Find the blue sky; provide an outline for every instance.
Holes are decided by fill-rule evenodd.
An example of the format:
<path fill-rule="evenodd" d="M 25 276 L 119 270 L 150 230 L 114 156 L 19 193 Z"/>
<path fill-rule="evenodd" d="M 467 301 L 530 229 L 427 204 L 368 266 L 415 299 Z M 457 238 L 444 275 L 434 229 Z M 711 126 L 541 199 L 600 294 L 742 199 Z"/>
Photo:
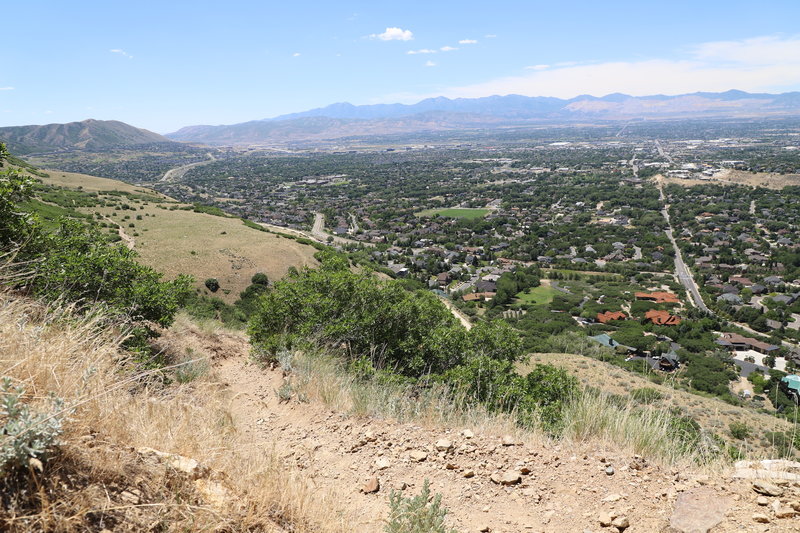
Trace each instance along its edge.
<path fill-rule="evenodd" d="M 633 1 L 394 1 L 334 2 L 285 1 L 95 1 L 30 0 L 0 4 L 0 50 L 0 126 L 74 121 L 88 118 L 115 119 L 165 134 L 186 125 L 234 123 L 298 111 L 342 101 L 355 103 L 414 102 L 429 96 L 472 97 L 511 93 L 562 97 L 620 92 L 636 95 L 736 89 L 771 92 L 800 91 L 800 4 L 797 0 L 729 1 L 704 0 L 659 2 Z"/>

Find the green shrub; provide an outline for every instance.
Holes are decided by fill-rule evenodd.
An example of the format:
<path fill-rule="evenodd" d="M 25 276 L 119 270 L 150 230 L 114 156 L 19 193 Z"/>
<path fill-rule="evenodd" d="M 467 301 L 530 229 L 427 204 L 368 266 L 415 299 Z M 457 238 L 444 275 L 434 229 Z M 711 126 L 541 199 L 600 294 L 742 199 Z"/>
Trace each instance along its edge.
<path fill-rule="evenodd" d="M 441 506 L 441 494 L 436 494 L 431 500 L 429 481 L 425 479 L 421 493 L 412 497 L 403 497 L 400 492 L 392 491 L 389 497 L 390 512 L 387 523 L 384 529 L 385 533 L 457 533 L 454 529 L 447 528 L 444 522 L 448 510 Z"/>
<path fill-rule="evenodd" d="M 749 428 L 746 423 L 740 422 L 732 422 L 729 424 L 729 428 L 732 438 L 739 440 L 743 440 L 749 437 Z"/>
<path fill-rule="evenodd" d="M 209 290 L 213 293 L 218 291 L 220 289 L 220 285 L 217 279 L 215 278 L 209 278 L 205 280 L 204 284 L 208 290 Z"/>
<path fill-rule="evenodd" d="M 664 395 L 656 389 L 647 387 L 636 389 L 631 392 L 631 398 L 636 401 L 641 403 L 650 404 L 662 399 L 663 399 Z"/>

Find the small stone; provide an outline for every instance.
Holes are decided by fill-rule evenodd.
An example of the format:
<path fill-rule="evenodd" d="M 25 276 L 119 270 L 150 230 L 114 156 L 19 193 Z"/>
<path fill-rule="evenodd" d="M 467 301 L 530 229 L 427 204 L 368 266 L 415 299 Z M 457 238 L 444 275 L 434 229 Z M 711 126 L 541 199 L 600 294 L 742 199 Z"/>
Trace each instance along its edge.
<path fill-rule="evenodd" d="M 504 435 L 502 438 L 502 442 L 501 442 L 503 446 L 513 446 L 516 444 L 516 440 L 510 435 Z"/>
<path fill-rule="evenodd" d="M 375 465 L 377 470 L 383 470 L 388 468 L 392 465 L 389 459 L 385 457 L 381 457 L 376 460 Z"/>
<path fill-rule="evenodd" d="M 614 502 L 618 501 L 623 498 L 620 494 L 612 493 L 607 496 L 600 501 L 605 502 Z"/>
<path fill-rule="evenodd" d="M 615 474 L 615 470 L 613 466 L 609 466 L 605 469 L 605 473 L 609 476 L 611 476 Z"/>
<path fill-rule="evenodd" d="M 763 496 L 759 496 L 756 501 L 759 506 L 765 506 L 769 504 L 769 500 L 767 497 Z"/>
<path fill-rule="evenodd" d="M 490 511 L 490 507 L 489 506 L 485 506 L 482 508 L 482 512 L 487 513 Z"/>
<path fill-rule="evenodd" d="M 788 505 L 797 511 L 800 511 L 800 501 L 795 500 L 788 503 Z"/>
<path fill-rule="evenodd" d="M 462 435 L 467 439 L 471 439 L 474 438 L 474 433 L 473 431 L 469 429 L 466 429 L 462 431 Z"/>
<path fill-rule="evenodd" d="M 365 432 L 363 436 L 363 440 L 367 442 L 373 442 L 377 440 L 373 432 L 374 431 L 369 430 Z"/>
<path fill-rule="evenodd" d="M 490 479 L 493 483 L 498 484 L 500 484 L 501 480 L 500 474 L 494 473 L 490 475 Z"/>
<path fill-rule="evenodd" d="M 466 470 L 463 474 L 463 477 L 467 478 L 471 478 L 475 476 L 475 474 L 474 470 L 468 469 L 470 470 Z"/>
<path fill-rule="evenodd" d="M 380 484 L 378 478 L 373 476 L 361 489 L 362 492 L 366 494 L 374 493 L 378 492 L 380 488 Z"/>
<path fill-rule="evenodd" d="M 483 525 L 477 530 L 481 533 L 483 533 L 490 532 L 491 530 L 489 526 L 490 525 Z"/>
<path fill-rule="evenodd" d="M 420 450 L 414 450 L 409 453 L 412 460 L 419 462 L 425 461 L 429 455 L 425 452 Z"/>
<path fill-rule="evenodd" d="M 509 471 L 502 475 L 500 479 L 500 483 L 507 486 L 517 484 L 521 482 L 521 474 L 517 471 Z"/>
<path fill-rule="evenodd" d="M 620 516 L 612 520 L 611 525 L 617 528 L 620 532 L 630 527 L 630 523 L 628 518 L 624 516 Z"/>
<path fill-rule="evenodd" d="M 757 480 L 753 482 L 753 490 L 758 493 L 769 496 L 779 497 L 783 495 L 784 490 L 772 483 L 762 480 Z"/>
<path fill-rule="evenodd" d="M 769 523 L 770 521 L 769 517 L 767 515 L 760 513 L 755 513 L 752 515 L 752 519 L 756 522 L 761 523 Z"/>
<path fill-rule="evenodd" d="M 601 526 L 606 527 L 610 526 L 612 523 L 613 519 L 609 513 L 607 512 L 601 512 L 599 515 L 598 520 Z"/>
<path fill-rule="evenodd" d="M 438 451 L 449 451 L 452 447 L 453 445 L 451 441 L 447 439 L 439 439 L 441 440 L 437 441 L 435 446 Z"/>
<path fill-rule="evenodd" d="M 797 513 L 793 508 L 789 507 L 783 506 L 780 501 L 776 500 L 777 501 L 773 502 L 772 508 L 775 514 L 776 518 L 789 518 L 794 517 Z"/>

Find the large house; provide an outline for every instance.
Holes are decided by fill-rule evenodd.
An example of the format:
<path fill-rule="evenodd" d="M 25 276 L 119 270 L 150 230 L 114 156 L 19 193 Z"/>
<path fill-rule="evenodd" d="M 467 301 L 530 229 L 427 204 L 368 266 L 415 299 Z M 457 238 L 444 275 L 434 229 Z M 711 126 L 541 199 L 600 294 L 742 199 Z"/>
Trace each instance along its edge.
<path fill-rule="evenodd" d="M 678 325 L 681 323 L 681 319 L 677 316 L 673 315 L 666 311 L 654 310 L 650 310 L 645 313 L 645 319 L 656 325 L 669 325 L 667 326 Z"/>
<path fill-rule="evenodd" d="M 667 292 L 636 292 L 635 297 L 637 300 L 650 301 L 657 303 L 680 303 L 680 300 L 675 294 Z"/>
<path fill-rule="evenodd" d="M 606 311 L 608 312 L 598 313 L 597 316 L 597 321 L 603 324 L 606 324 L 612 321 L 619 320 L 624 320 L 628 318 L 624 312 L 620 311 Z"/>
<path fill-rule="evenodd" d="M 734 333 L 723 333 L 721 337 L 715 340 L 715 343 L 725 348 L 730 351 L 738 351 L 753 350 L 763 354 L 770 354 L 777 351 L 780 347 L 760 341 L 756 339 L 747 337 Z"/>

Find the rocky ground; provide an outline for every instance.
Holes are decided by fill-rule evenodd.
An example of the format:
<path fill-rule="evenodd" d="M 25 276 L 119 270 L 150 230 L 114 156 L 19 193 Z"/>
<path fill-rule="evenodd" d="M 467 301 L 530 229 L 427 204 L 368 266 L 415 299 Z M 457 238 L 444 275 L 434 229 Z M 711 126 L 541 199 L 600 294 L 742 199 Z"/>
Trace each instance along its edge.
<path fill-rule="evenodd" d="M 765 531 L 800 531 L 800 463 L 738 464 L 736 469 L 714 473 L 666 468 L 637 455 L 623 453 L 612 445 L 595 442 L 573 444 L 545 442 L 524 442 L 510 435 L 483 434 L 468 428 L 431 428 L 385 420 L 353 418 L 313 403 L 279 399 L 277 392 L 285 378 L 280 370 L 264 370 L 249 362 L 247 340 L 231 335 L 221 337 L 183 331 L 183 343 L 211 357 L 215 375 L 229 392 L 234 423 L 260 448 L 275 450 L 289 468 L 297 469 L 325 498 L 334 498 L 353 518 L 353 531 L 381 531 L 388 512 L 388 494 L 395 489 L 414 496 L 428 478 L 432 492 L 442 494 L 442 504 L 450 510 L 448 522 L 460 532 L 546 532 Z"/>

